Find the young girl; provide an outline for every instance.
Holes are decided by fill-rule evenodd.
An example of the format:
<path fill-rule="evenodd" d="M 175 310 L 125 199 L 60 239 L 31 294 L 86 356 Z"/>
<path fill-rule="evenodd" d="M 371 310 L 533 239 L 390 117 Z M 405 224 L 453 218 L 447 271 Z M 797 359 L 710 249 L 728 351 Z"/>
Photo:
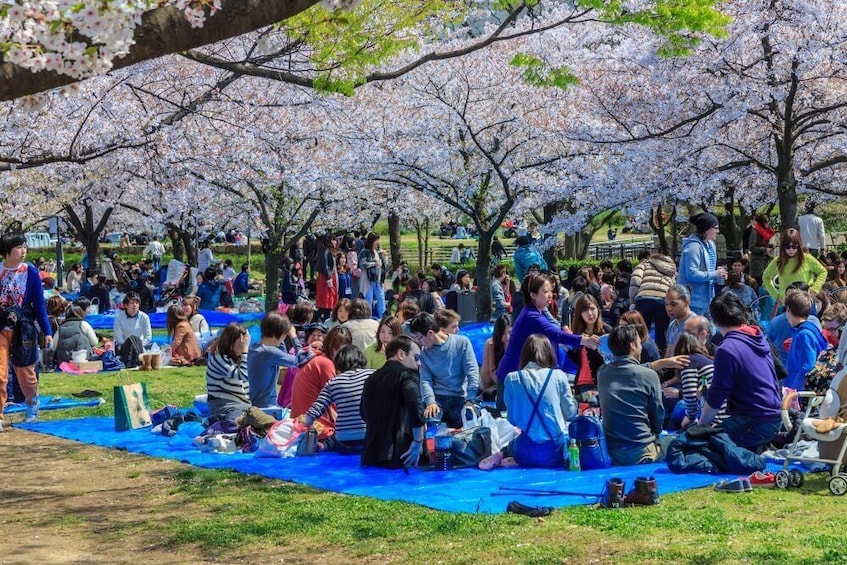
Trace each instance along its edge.
<path fill-rule="evenodd" d="M 381 320 L 377 329 L 376 337 L 376 341 L 367 346 L 364 351 L 366 362 L 367 369 L 380 369 L 386 362 L 385 351 L 386 347 L 391 340 L 403 333 L 401 322 L 394 316 L 387 316 Z"/>
<path fill-rule="evenodd" d="M 702 406 L 702 398 L 704 391 L 712 383 L 713 369 L 713 360 L 705 347 L 696 336 L 689 334 L 682 334 L 677 343 L 674 350 L 674 355 L 685 355 L 689 356 L 690 363 L 688 367 L 679 371 L 681 386 L 681 396 L 685 410 L 685 415 L 679 425 L 683 430 L 691 424 L 697 422 Z M 723 408 L 713 421 L 718 425 L 723 418 L 724 413 Z"/>
<path fill-rule="evenodd" d="M 247 363 L 247 355 L 250 343 L 250 337 L 248 331 L 237 323 L 233 322 L 222 330 L 220 335 L 209 348 L 209 356 L 206 372 L 206 382 L 210 420 L 234 420 L 250 407 L 249 385 Z"/>
<path fill-rule="evenodd" d="M 186 365 L 190 365 L 203 354 L 194 331 L 183 308 L 177 304 L 173 304 L 167 309 L 166 321 L 167 333 L 168 337 L 172 339 L 172 356 L 169 364 L 179 366 Z"/>
<path fill-rule="evenodd" d="M 769 263 L 763 274 L 763 285 L 771 296 L 777 301 L 777 305 L 781 305 L 785 298 L 785 292 L 791 283 L 799 281 L 807 283 L 812 292 L 817 293 L 822 288 L 827 276 L 827 272 L 825 268 L 813 255 L 805 253 L 799 231 L 793 228 L 789 228 L 784 231 L 781 237 L 778 257 Z M 778 275 L 779 289 L 775 287 L 774 280 Z"/>

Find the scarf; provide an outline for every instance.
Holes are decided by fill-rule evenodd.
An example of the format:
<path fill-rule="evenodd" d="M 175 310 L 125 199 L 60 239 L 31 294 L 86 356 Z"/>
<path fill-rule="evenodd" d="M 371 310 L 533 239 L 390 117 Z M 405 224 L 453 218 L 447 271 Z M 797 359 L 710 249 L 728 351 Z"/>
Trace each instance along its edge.
<path fill-rule="evenodd" d="M 753 220 L 753 227 L 759 235 L 761 241 L 768 241 L 775 235 L 776 231 L 771 228 L 763 226 L 759 223 Z"/>

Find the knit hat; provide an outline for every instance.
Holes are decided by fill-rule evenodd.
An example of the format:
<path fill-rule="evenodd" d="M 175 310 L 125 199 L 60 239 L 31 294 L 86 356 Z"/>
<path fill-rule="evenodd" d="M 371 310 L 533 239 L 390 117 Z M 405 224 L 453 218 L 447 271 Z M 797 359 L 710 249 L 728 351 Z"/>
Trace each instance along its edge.
<path fill-rule="evenodd" d="M 719 225 L 717 217 L 712 214 L 707 212 L 703 212 L 695 215 L 690 218 L 690 220 L 696 228 L 697 233 L 703 233 L 710 229 L 718 226 Z"/>

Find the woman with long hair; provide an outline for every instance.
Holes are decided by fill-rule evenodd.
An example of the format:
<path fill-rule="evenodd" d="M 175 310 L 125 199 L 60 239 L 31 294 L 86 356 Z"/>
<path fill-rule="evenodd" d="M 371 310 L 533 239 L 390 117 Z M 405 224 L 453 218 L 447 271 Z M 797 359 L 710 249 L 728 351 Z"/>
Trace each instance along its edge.
<path fill-rule="evenodd" d="M 579 297 L 574 305 L 571 330 L 574 334 L 598 338 L 611 332 L 611 327 L 603 321 L 599 304 L 592 294 L 586 293 Z M 575 387 L 583 391 L 590 390 L 596 390 L 597 376 L 597 371 L 606 362 L 603 356 L 597 349 L 579 348 L 572 348 L 567 354 L 569 358 L 577 368 L 577 373 L 575 381 Z M 577 397 L 579 398 L 580 390 L 577 390 Z M 590 374 L 590 383 L 587 381 Z"/>
<path fill-rule="evenodd" d="M 356 297 L 352 297 L 351 279 L 351 275 L 347 265 L 347 255 L 343 252 L 338 252 L 336 255 L 336 274 L 338 281 L 338 294 L 339 300 L 346 299 L 351 300 Z"/>
<path fill-rule="evenodd" d="M 505 467 L 519 465 L 527 467 L 559 468 L 563 466 L 566 441 L 567 422 L 577 416 L 578 405 L 571 392 L 567 375 L 557 368 L 556 354 L 553 345 L 545 335 L 532 334 L 526 340 L 521 349 L 519 364 L 522 369 L 508 373 L 504 383 L 504 396 L 508 411 L 507 420 L 523 431 L 503 452 L 494 454 L 480 462 L 479 467 L 485 471 L 499 465 Z M 532 309 L 528 303 L 524 310 Z"/>
<path fill-rule="evenodd" d="M 485 341 L 483 352 L 483 362 L 480 371 L 480 378 L 483 391 L 483 400 L 488 401 L 496 400 L 498 396 L 498 381 L 495 371 L 504 354 L 511 335 L 512 327 L 511 317 L 507 314 L 502 314 L 495 322 L 492 337 Z M 498 397 L 502 400 L 502 389 Z M 505 410 L 505 403 L 502 408 Z"/>
<path fill-rule="evenodd" d="M 552 343 L 565 345 L 572 348 L 578 349 L 584 346 L 591 349 L 596 349 L 600 338 L 596 335 L 581 335 L 575 332 L 566 332 L 548 319 L 544 311 L 552 299 L 553 294 L 550 279 L 545 274 L 540 274 L 532 279 L 526 286 L 524 300 L 524 307 L 514 322 L 510 339 L 503 357 L 497 367 L 496 372 L 498 382 L 502 383 L 508 374 L 518 370 L 523 345 L 531 334 L 541 334 L 546 336 Z M 596 313 L 599 319 L 599 308 Z"/>
<path fill-rule="evenodd" d="M 385 254 L 380 248 L 380 236 L 371 232 L 367 237 L 363 248 L 358 257 L 358 265 L 361 270 L 360 289 L 365 299 L 372 308 L 375 302 L 375 313 L 377 318 L 381 318 L 385 311 L 385 298 L 383 286 L 384 277 L 387 266 L 387 260 Z"/>
<path fill-rule="evenodd" d="M 318 272 L 316 284 L 316 304 L 320 321 L 327 320 L 339 297 L 338 288 L 338 278 L 336 264 L 336 239 L 330 234 L 326 234 L 319 239 L 317 268 Z"/>
<path fill-rule="evenodd" d="M 834 267 L 829 273 L 828 280 L 835 283 L 835 288 L 847 287 L 847 262 L 841 259 L 837 259 L 834 263 Z"/>
<path fill-rule="evenodd" d="M 785 298 L 786 291 L 792 283 L 800 281 L 808 284 L 810 290 L 815 293 L 821 290 L 826 280 L 827 272 L 825 268 L 813 255 L 804 252 L 799 230 L 792 228 L 788 228 L 781 234 L 778 256 L 769 263 L 763 274 L 763 285 L 771 297 L 776 301 L 777 305 L 781 305 Z M 774 277 L 778 277 L 779 289 L 774 285 Z"/>
<path fill-rule="evenodd" d="M 376 341 L 367 346 L 364 350 L 364 354 L 368 369 L 379 369 L 386 363 L 385 350 L 388 344 L 396 337 L 403 334 L 401 323 L 396 316 L 385 316 L 379 323 L 376 333 Z"/>
<path fill-rule="evenodd" d="M 199 309 L 200 299 L 195 296 L 190 296 L 183 299 L 183 310 L 193 331 L 197 334 L 203 335 L 211 333 L 211 329 L 207 321 L 203 315 L 199 313 Z"/>
<path fill-rule="evenodd" d="M 247 358 L 250 342 L 249 332 L 239 324 L 232 322 L 222 330 L 218 338 L 211 344 L 206 372 L 206 383 L 208 399 L 209 418 L 219 420 L 234 420 L 249 408 L 250 401 Z"/>
<path fill-rule="evenodd" d="M 171 365 L 190 365 L 203 354 L 194 331 L 183 308 L 177 304 L 173 304 L 167 309 L 166 320 L 167 335 L 171 340 L 172 356 L 170 362 Z"/>
<path fill-rule="evenodd" d="M 632 325 L 636 327 L 642 344 L 642 350 L 640 362 L 643 364 L 658 360 L 661 356 L 657 346 L 650 336 L 648 329 L 641 314 L 636 310 L 631 310 L 622 314 L 617 325 Z"/>

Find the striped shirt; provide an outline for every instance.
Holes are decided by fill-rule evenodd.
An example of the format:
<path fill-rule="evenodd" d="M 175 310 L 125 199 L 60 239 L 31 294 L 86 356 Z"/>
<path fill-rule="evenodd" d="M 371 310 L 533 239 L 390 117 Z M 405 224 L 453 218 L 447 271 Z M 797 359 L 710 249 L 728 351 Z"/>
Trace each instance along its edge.
<path fill-rule="evenodd" d="M 680 371 L 681 393 L 685 408 L 685 413 L 691 422 L 695 422 L 700 414 L 705 391 L 712 383 L 714 367 L 713 360 L 704 355 L 695 353 L 690 356 L 690 365 Z M 714 419 L 714 424 L 719 424 L 725 417 L 725 404 Z"/>
<path fill-rule="evenodd" d="M 249 393 L 250 389 L 249 385 L 247 363 L 247 355 L 242 355 L 240 362 L 237 366 L 228 358 L 218 353 L 209 355 L 206 372 L 206 386 L 209 399 L 217 399 L 229 403 L 241 405 L 250 403 Z"/>
<path fill-rule="evenodd" d="M 321 417 L 333 402 L 338 410 L 335 422 L 335 438 L 340 441 L 362 441 L 365 435 L 366 425 L 360 415 L 360 404 L 365 381 L 374 371 L 370 369 L 359 369 L 345 372 L 328 381 L 321 391 L 317 399 L 307 411 L 307 416 L 313 421 Z"/>

